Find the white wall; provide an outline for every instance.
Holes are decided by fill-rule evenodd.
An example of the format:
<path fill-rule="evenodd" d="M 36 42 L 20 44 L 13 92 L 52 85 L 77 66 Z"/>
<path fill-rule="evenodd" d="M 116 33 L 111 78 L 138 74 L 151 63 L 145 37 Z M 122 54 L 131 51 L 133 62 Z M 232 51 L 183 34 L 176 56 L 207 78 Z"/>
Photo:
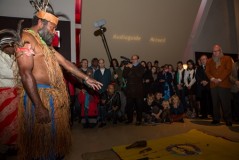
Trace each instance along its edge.
<path fill-rule="evenodd" d="M 237 50 L 238 46 L 237 41 L 238 37 L 235 30 L 239 31 L 239 27 L 238 29 L 236 26 L 235 20 L 236 21 L 235 17 L 229 16 L 231 11 L 232 13 L 235 8 L 236 10 L 236 2 L 233 7 L 233 3 L 229 3 L 229 1 L 233 2 L 233 0 L 213 0 L 213 1 L 208 14 L 205 22 L 198 38 L 195 42 L 194 47 L 194 51 L 205 52 L 211 52 L 213 44 L 219 44 L 223 47 L 222 48 L 225 53 L 237 53 Z M 236 17 L 239 17 L 238 13 L 237 11 L 237 15 Z"/>
<path fill-rule="evenodd" d="M 33 7 L 30 5 L 29 0 L 0 0 L 0 16 L 17 17 L 28 18 L 32 18 L 35 11 Z M 71 36 L 71 60 L 75 62 L 76 58 L 75 47 L 75 0 L 50 0 L 51 5 L 52 5 L 54 10 L 56 13 L 59 12 L 66 14 L 70 19 L 71 23 L 71 32 L 69 33 Z M 66 19 L 60 19 L 64 21 Z"/>

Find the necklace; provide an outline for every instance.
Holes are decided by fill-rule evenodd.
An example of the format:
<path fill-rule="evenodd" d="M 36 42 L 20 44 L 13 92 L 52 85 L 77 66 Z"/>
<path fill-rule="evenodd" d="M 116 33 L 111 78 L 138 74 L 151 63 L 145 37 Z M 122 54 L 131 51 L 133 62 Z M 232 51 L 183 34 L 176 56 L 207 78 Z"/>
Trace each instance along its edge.
<path fill-rule="evenodd" d="M 47 44 L 45 42 L 40 35 L 31 29 L 27 29 L 29 30 L 25 30 L 27 31 L 33 35 L 38 39 L 40 39 L 41 43 L 45 45 Z"/>

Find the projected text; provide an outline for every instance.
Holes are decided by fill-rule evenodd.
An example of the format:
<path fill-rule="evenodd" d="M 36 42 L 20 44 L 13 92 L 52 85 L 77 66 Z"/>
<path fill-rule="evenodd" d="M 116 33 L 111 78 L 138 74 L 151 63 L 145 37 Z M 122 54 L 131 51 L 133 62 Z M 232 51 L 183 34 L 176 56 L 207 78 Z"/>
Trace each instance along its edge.
<path fill-rule="evenodd" d="M 136 35 L 137 36 L 127 35 L 120 35 L 114 34 L 113 37 L 113 39 L 119 40 L 132 41 L 140 41 L 142 38 L 140 36 Z"/>

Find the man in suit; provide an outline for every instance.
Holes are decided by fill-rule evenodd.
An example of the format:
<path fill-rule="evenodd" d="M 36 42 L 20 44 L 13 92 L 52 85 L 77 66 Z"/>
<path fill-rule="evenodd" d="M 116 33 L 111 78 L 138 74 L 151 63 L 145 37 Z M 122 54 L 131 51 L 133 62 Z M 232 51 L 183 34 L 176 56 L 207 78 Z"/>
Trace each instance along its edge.
<path fill-rule="evenodd" d="M 99 91 L 100 94 L 106 91 L 108 85 L 110 84 L 111 80 L 111 73 L 110 69 L 105 68 L 105 63 L 104 59 L 99 59 L 99 69 L 96 70 L 94 74 L 94 78 L 98 81 L 102 83 L 103 85 L 101 89 Z"/>
<path fill-rule="evenodd" d="M 199 117 L 203 119 L 207 118 L 208 114 L 211 114 L 211 108 L 212 104 L 211 100 L 210 85 L 210 81 L 207 76 L 205 72 L 206 66 L 207 61 L 208 59 L 206 55 L 202 55 L 200 58 L 200 62 L 201 64 L 197 69 L 195 77 L 196 79 L 196 94 L 199 99 L 200 103 L 200 107 L 201 117 Z"/>
<path fill-rule="evenodd" d="M 140 64 L 138 55 L 133 55 L 131 58 L 131 63 L 128 63 L 124 69 L 123 72 L 123 77 L 127 80 L 126 93 L 127 101 L 126 112 L 128 120 L 126 123 L 128 123 L 128 124 L 133 122 L 133 119 L 134 105 L 136 110 L 137 115 L 136 120 L 136 125 L 140 125 L 142 121 L 143 101 L 144 96 L 143 87 L 143 78 L 145 70 L 143 66 Z"/>

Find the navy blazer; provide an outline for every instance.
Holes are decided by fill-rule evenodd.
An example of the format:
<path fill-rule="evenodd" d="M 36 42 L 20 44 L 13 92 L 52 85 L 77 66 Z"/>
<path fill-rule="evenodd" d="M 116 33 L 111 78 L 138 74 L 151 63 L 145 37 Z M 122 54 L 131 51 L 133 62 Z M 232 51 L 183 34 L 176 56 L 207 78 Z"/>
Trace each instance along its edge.
<path fill-rule="evenodd" d="M 101 89 L 99 91 L 100 94 L 104 92 L 104 90 L 105 92 L 108 86 L 111 82 L 111 73 L 110 69 L 105 68 L 105 70 L 103 76 L 100 70 L 101 69 L 97 69 L 94 74 L 94 79 L 102 83 L 103 85 Z"/>

